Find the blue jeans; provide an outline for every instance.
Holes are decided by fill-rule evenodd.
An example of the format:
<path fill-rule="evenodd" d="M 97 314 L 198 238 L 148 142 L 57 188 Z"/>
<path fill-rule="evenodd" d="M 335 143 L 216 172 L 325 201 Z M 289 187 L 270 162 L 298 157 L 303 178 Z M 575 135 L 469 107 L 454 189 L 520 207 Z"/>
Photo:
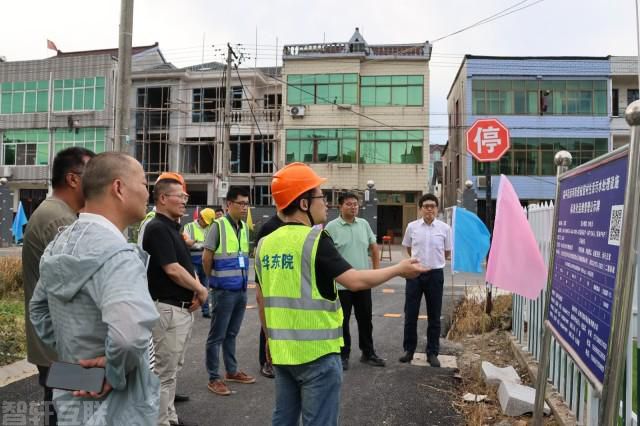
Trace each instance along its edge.
<path fill-rule="evenodd" d="M 194 268 L 197 276 L 203 286 L 208 288 L 206 275 L 204 271 L 202 263 L 193 263 Z M 210 310 L 209 304 L 209 300 L 207 300 L 207 303 L 203 304 L 201 308 L 202 314 L 204 315 L 208 315 Z"/>
<path fill-rule="evenodd" d="M 211 324 L 206 344 L 206 365 L 210 381 L 220 379 L 219 368 L 219 358 L 220 348 L 222 345 L 223 358 L 225 366 L 226 372 L 232 374 L 237 373 L 237 361 L 235 356 L 236 346 L 236 339 L 242 323 L 247 303 L 247 295 L 246 291 L 233 291 L 218 289 L 213 289 L 213 312 Z"/>
<path fill-rule="evenodd" d="M 339 354 L 329 354 L 309 363 L 298 365 L 274 365 L 275 370 L 276 400 L 272 421 L 272 426 L 298 426 L 301 414 L 303 426 L 338 426 L 340 397 L 342 378 L 342 364 Z"/>

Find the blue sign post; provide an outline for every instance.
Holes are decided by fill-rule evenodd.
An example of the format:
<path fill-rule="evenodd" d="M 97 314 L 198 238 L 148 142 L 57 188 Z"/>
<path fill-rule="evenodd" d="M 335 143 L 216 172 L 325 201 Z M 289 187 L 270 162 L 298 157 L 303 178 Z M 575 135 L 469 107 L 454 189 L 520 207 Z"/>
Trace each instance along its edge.
<path fill-rule="evenodd" d="M 557 233 L 551 281 L 551 291 L 548 318 L 548 326 L 556 338 L 572 357 L 597 389 L 601 390 L 604 382 L 612 315 L 612 311 L 622 227 L 622 218 L 627 177 L 628 158 L 626 151 L 596 164 L 567 173 L 559 182 L 556 219 Z"/>

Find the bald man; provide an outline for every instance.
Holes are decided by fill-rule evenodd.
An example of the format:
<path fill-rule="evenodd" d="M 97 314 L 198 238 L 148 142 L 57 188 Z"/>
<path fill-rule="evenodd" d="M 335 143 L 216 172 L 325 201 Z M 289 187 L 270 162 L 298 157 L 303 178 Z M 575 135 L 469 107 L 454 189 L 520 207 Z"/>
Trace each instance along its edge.
<path fill-rule="evenodd" d="M 145 216 L 148 194 L 144 170 L 136 160 L 126 154 L 110 152 L 99 154 L 88 162 L 83 175 L 82 186 L 85 198 L 85 209 L 77 221 L 66 228 L 45 249 L 40 266 L 40 277 L 30 304 L 30 318 L 38 335 L 44 343 L 56 349 L 60 361 L 79 364 L 85 367 L 105 367 L 105 379 L 101 393 L 76 392 L 57 390 L 54 395 L 59 425 L 82 424 L 88 425 L 119 424 L 155 425 L 157 420 L 159 397 L 159 380 L 149 368 L 148 344 L 151 337 L 151 331 L 159 316 L 147 289 L 146 268 L 146 254 L 135 245 L 128 244 L 122 232 L 128 226 L 138 222 Z"/>

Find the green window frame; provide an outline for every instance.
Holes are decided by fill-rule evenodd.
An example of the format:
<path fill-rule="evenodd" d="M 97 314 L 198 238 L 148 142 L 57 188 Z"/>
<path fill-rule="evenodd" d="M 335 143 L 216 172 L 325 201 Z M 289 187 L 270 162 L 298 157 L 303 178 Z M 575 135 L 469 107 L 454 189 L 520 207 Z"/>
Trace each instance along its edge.
<path fill-rule="evenodd" d="M 390 76 L 361 76 L 360 81 L 360 104 L 363 106 L 414 106 L 419 107 L 423 106 L 424 94 L 424 75 L 392 75 Z"/>
<path fill-rule="evenodd" d="M 313 163 L 356 163 L 357 129 L 333 129 L 288 129 L 286 132 L 286 163 L 296 162 Z"/>
<path fill-rule="evenodd" d="M 57 153 L 69 147 L 82 147 L 90 150 L 96 153 L 100 153 L 105 152 L 105 138 L 106 128 L 79 128 L 74 131 L 69 131 L 66 129 L 56 129 L 54 135 L 54 152 Z"/>
<path fill-rule="evenodd" d="M 556 174 L 556 168 L 553 161 L 555 153 L 561 150 L 566 150 L 572 153 L 573 165 L 577 166 L 608 152 L 608 138 L 532 138 L 511 137 L 511 147 L 498 162 L 484 163 L 473 160 L 472 165 L 473 175 L 480 176 L 486 174 L 486 167 L 491 167 L 491 173 L 495 175 L 499 174 L 531 176 L 552 176 Z"/>
<path fill-rule="evenodd" d="M 608 80 L 539 80 L 535 79 L 521 80 L 481 80 L 472 79 L 472 114 L 477 115 L 564 115 L 600 116 L 608 114 L 607 95 Z"/>
<path fill-rule="evenodd" d="M 104 110 L 105 104 L 105 78 L 99 76 L 95 77 L 89 77 L 72 79 L 54 80 L 53 106 L 53 110 L 57 112 L 62 111 L 78 111 L 95 110 L 100 111 Z"/>
<path fill-rule="evenodd" d="M 49 131 L 46 129 L 29 129 L 25 130 L 7 130 L 2 133 L 3 161 L 3 165 L 20 166 L 47 165 L 49 157 Z"/>
<path fill-rule="evenodd" d="M 18 114 L 48 112 L 48 106 L 49 82 L 45 80 L 38 81 L 16 82 L 5 82 L 0 84 L 0 114 Z"/>
<path fill-rule="evenodd" d="M 423 161 L 423 142 L 424 134 L 423 130 L 365 130 L 360 132 L 359 153 L 359 162 L 363 164 L 421 164 Z"/>
<path fill-rule="evenodd" d="M 358 74 L 352 73 L 347 74 L 293 74 L 287 76 L 287 105 L 332 104 L 343 104 L 356 105 L 358 101 Z"/>

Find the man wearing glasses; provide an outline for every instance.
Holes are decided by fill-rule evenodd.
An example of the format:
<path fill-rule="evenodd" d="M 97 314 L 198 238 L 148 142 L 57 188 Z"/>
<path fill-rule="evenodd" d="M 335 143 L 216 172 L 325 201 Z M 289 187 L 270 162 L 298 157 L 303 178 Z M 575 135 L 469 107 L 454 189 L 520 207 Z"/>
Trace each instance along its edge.
<path fill-rule="evenodd" d="M 203 256 L 203 268 L 209 279 L 209 285 L 212 289 L 213 301 L 212 320 L 206 346 L 206 365 L 209 377 L 208 390 L 218 395 L 226 396 L 232 393 L 225 382 L 252 384 L 256 379 L 239 370 L 235 354 L 236 338 L 243 320 L 247 302 L 247 290 L 249 259 L 249 248 L 248 229 L 245 221 L 249 205 L 249 192 L 245 188 L 233 186 L 228 189 L 226 200 L 227 214 L 214 222 L 205 240 Z M 221 346 L 226 372 L 223 380 L 219 372 L 219 355 Z"/>
<path fill-rule="evenodd" d="M 192 265 L 190 252 L 180 231 L 179 220 L 184 214 L 188 197 L 181 182 L 176 179 L 161 179 L 156 182 L 153 193 L 156 214 L 146 227 L 143 239 L 143 248 L 150 256 L 147 274 L 150 294 L 160 315 L 160 319 L 152 331 L 155 350 L 156 365 L 155 370 L 161 382 L 160 407 L 158 425 L 167 426 L 171 423 L 179 424 L 174 405 L 177 373 L 180 369 L 186 348 L 190 339 L 194 319 L 192 313 L 208 300 L 208 291 L 199 281 Z"/>
<path fill-rule="evenodd" d="M 425 297 L 428 319 L 426 352 L 429 364 L 433 367 L 441 367 L 438 358 L 440 333 L 441 329 L 440 320 L 442 304 L 444 277 L 443 270 L 446 260 L 450 259 L 452 245 L 451 238 L 451 228 L 445 223 L 437 219 L 438 207 L 438 198 L 432 194 L 426 194 L 421 197 L 419 204 L 422 218 L 408 224 L 402 244 L 406 249 L 410 257 L 417 258 L 428 271 L 420 274 L 417 278 L 406 280 L 404 337 L 403 346 L 405 353 L 398 361 L 405 363 L 412 361 L 417 345 L 417 322 L 423 293 Z"/>
<path fill-rule="evenodd" d="M 370 269 L 369 256 L 371 257 L 373 269 L 379 269 L 380 263 L 378 247 L 376 243 L 376 238 L 368 222 L 364 219 L 358 217 L 359 207 L 359 201 L 356 194 L 348 192 L 339 196 L 338 201 L 340 212 L 340 216 L 327 224 L 326 231 L 331 236 L 338 251 L 351 266 L 358 270 Z M 384 367 L 386 362 L 376 355 L 373 342 L 372 307 L 371 289 L 353 292 L 338 284 L 338 293 L 344 316 L 342 328 L 343 332 L 344 345 L 341 350 L 342 366 L 344 370 L 348 370 L 351 345 L 351 338 L 349 324 L 352 308 L 355 312 L 358 329 L 359 347 L 362 353 L 360 361 L 371 366 Z"/>

